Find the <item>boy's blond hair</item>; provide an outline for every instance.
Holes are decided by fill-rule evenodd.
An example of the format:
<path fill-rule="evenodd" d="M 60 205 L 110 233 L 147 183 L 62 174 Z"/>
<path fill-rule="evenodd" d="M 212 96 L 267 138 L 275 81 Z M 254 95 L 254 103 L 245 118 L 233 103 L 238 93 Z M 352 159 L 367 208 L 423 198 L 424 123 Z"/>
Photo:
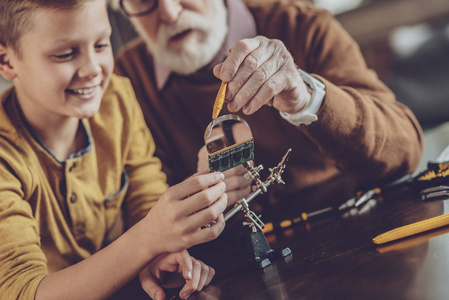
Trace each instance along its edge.
<path fill-rule="evenodd" d="M 13 48 L 20 56 L 20 49 L 19 40 L 26 32 L 30 30 L 33 24 L 33 13 L 37 8 L 56 9 L 68 9 L 76 7 L 84 3 L 93 0 L 0 0 L 0 43 L 4 46 L 8 46 Z"/>

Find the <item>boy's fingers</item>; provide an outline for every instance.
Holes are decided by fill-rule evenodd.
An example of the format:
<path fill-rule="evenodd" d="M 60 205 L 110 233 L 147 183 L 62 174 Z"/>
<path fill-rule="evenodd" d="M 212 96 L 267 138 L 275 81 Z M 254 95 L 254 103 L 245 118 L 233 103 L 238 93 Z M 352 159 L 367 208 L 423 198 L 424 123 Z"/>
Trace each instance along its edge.
<path fill-rule="evenodd" d="M 155 278 L 148 273 L 148 274 L 144 276 L 140 276 L 141 285 L 143 289 L 152 299 L 157 300 L 164 300 L 165 298 L 165 293 L 164 291 Z"/>
<path fill-rule="evenodd" d="M 186 218 L 183 224 L 184 228 L 189 232 L 194 232 L 203 226 L 207 225 L 215 220 L 221 215 L 222 215 L 227 206 L 228 202 L 227 194 L 223 194 L 220 198 L 208 207 L 201 210 L 191 215 Z"/>
<path fill-rule="evenodd" d="M 205 284 L 206 286 L 209 285 L 215 274 L 215 270 L 211 267 L 209 267 L 209 271 Z"/>
<path fill-rule="evenodd" d="M 223 230 L 225 226 L 225 223 L 223 215 L 221 215 L 215 220 L 215 225 L 214 223 L 211 227 L 207 227 L 200 230 L 198 230 L 191 235 L 191 240 L 195 245 L 201 243 L 207 242 L 213 240 L 218 237 Z"/>
<path fill-rule="evenodd" d="M 193 270 L 192 262 L 192 258 L 186 249 L 176 254 L 176 259 L 180 267 L 181 267 L 183 278 L 187 281 L 191 280 L 192 276 L 192 268 Z"/>
<path fill-rule="evenodd" d="M 199 291 L 201 291 L 204 287 L 208 278 L 209 271 L 210 267 L 202 262 L 200 262 L 201 266 L 201 273 L 198 286 L 197 289 Z"/>
<path fill-rule="evenodd" d="M 196 260 L 197 259 L 192 258 L 193 264 L 192 279 L 186 283 L 182 289 L 181 288 L 180 295 L 181 299 L 187 299 L 191 294 L 197 290 L 201 274 L 202 268 L 201 270 L 201 265 L 200 261 Z"/>
<path fill-rule="evenodd" d="M 224 175 L 220 172 L 214 172 L 214 173 L 195 175 L 178 184 L 174 186 L 169 189 L 170 193 L 170 197 L 173 199 L 182 199 L 186 198 L 190 195 L 195 194 L 203 190 L 224 180 Z"/>
<path fill-rule="evenodd" d="M 226 189 L 226 185 L 224 182 L 220 182 L 212 186 L 185 199 L 178 204 L 181 211 L 188 215 L 195 213 L 211 205 L 217 201 L 221 197 L 222 197 Z"/>

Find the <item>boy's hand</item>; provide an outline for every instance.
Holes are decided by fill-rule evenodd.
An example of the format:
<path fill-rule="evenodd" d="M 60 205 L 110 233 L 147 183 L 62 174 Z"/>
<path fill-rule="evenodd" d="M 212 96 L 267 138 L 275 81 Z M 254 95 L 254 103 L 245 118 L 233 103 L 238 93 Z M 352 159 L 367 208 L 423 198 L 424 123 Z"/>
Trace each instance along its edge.
<path fill-rule="evenodd" d="M 215 239 L 221 233 L 225 226 L 223 214 L 227 204 L 227 196 L 225 193 L 226 185 L 224 182 L 224 175 L 218 172 L 207 174 L 197 174 L 176 185 L 169 188 L 161 197 L 157 203 L 150 211 L 144 219 L 147 236 L 152 237 L 151 246 L 156 249 L 157 253 L 172 252 L 177 252 L 188 248 L 194 245 Z M 215 225 L 205 228 L 201 228 L 214 221 Z"/>
<path fill-rule="evenodd" d="M 228 201 L 227 205 L 228 207 L 232 206 L 239 200 L 247 196 L 251 193 L 251 180 L 247 180 L 244 176 L 248 171 L 241 165 L 224 172 L 222 173 L 225 175 L 226 193 L 228 197 Z M 205 146 L 203 146 L 198 153 L 198 157 L 197 172 L 204 172 L 209 169 L 208 162 L 208 154 Z"/>
<path fill-rule="evenodd" d="M 179 294 L 181 299 L 187 299 L 193 292 L 202 290 L 204 286 L 209 284 L 215 274 L 215 270 L 202 262 L 190 256 L 188 252 L 186 250 L 176 253 L 167 253 L 159 256 L 139 274 L 142 287 L 149 296 L 155 300 L 161 300 L 165 299 L 165 293 L 163 288 L 174 288 L 184 285 Z"/>

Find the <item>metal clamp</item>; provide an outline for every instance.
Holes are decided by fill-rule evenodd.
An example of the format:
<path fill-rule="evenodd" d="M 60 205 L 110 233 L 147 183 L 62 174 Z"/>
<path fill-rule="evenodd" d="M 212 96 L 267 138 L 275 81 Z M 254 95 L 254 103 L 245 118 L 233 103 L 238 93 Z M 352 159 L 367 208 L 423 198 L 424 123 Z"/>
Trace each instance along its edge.
<path fill-rule="evenodd" d="M 230 211 L 224 216 L 225 221 L 229 220 L 232 216 L 236 214 L 238 211 L 243 210 L 243 203 L 247 205 L 251 201 L 258 195 L 268 191 L 267 190 L 268 186 L 275 182 L 282 184 L 285 184 L 281 177 L 284 171 L 288 159 L 292 150 L 288 149 L 286 153 L 281 160 L 281 162 L 274 168 L 270 168 L 269 171 L 271 172 L 270 175 L 264 183 L 260 178 L 259 171 L 263 169 L 263 166 L 254 167 L 249 163 L 242 164 L 248 169 L 248 173 L 255 181 L 255 189 L 247 198 L 243 198 L 235 204 L 234 208 Z"/>
<path fill-rule="evenodd" d="M 423 201 L 426 200 L 431 200 L 435 198 L 445 197 L 449 197 L 449 186 L 436 186 L 438 187 L 433 187 L 425 189 L 420 192 L 421 198 Z"/>

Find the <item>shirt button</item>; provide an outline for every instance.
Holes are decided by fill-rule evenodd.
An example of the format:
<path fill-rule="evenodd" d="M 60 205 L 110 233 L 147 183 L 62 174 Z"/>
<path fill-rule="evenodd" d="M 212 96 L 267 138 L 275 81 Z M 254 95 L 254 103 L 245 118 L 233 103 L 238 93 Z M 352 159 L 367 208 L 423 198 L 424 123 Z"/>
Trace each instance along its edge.
<path fill-rule="evenodd" d="M 77 201 L 77 197 L 75 193 L 73 193 L 70 197 L 70 201 L 71 203 L 75 203 Z"/>

